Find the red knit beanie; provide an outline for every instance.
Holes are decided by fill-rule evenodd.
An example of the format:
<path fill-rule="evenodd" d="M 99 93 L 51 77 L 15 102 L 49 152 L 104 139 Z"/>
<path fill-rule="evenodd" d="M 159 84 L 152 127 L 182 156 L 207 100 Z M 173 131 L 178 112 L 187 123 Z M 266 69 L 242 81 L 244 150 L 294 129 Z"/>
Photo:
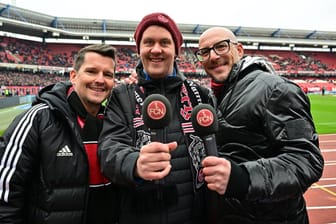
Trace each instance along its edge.
<path fill-rule="evenodd" d="M 157 12 L 158 13 L 154 13 L 146 15 L 140 22 L 137 26 L 134 34 L 134 38 L 136 42 L 136 47 L 139 54 L 140 44 L 143 33 L 149 26 L 153 25 L 157 25 L 165 28 L 171 33 L 175 46 L 176 55 L 179 55 L 181 47 L 183 43 L 183 39 L 182 35 L 173 19 L 172 19 L 167 15 L 166 14 Z"/>

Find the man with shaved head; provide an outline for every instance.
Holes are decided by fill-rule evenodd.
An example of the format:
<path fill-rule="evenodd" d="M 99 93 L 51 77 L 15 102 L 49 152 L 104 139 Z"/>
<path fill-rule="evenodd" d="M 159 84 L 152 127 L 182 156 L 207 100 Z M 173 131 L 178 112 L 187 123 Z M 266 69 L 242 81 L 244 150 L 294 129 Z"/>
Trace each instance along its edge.
<path fill-rule="evenodd" d="M 207 30 L 199 37 L 199 49 L 194 53 L 211 79 L 211 86 L 218 100 L 219 130 L 216 137 L 219 151 L 219 157 L 208 156 L 202 161 L 203 171 L 209 192 L 208 196 L 210 217 L 209 223 L 301 223 L 309 223 L 305 201 L 303 195 L 308 188 L 321 177 L 324 163 L 319 147 L 317 135 L 310 110 L 310 103 L 308 98 L 301 88 L 292 82 L 276 74 L 271 64 L 261 57 L 244 56 L 244 48 L 237 38 L 229 29 L 221 27 L 214 27 Z"/>

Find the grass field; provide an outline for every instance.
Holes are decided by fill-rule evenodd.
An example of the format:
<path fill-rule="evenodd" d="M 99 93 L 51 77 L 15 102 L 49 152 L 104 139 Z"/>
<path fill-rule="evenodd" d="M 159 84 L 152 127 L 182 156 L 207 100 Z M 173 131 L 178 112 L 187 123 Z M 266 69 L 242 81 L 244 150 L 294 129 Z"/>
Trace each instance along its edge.
<path fill-rule="evenodd" d="M 319 95 L 309 95 L 309 97 L 311 101 L 311 110 L 315 125 L 316 125 L 317 132 L 320 134 L 332 134 L 336 133 L 336 95 L 327 95 L 323 96 Z"/>
<path fill-rule="evenodd" d="M 28 105 L 19 105 L 17 106 L 1 109 L 0 110 L 0 135 L 2 135 L 2 134 L 6 128 L 7 128 L 10 123 L 14 118 L 16 116 L 25 110 L 28 109 Z"/>
<path fill-rule="evenodd" d="M 316 127 L 318 134 L 325 134 L 336 133 L 336 95 L 327 95 L 323 96 L 319 95 L 309 95 L 311 102 L 311 108 L 312 114 Z M 8 126 L 15 116 L 27 109 L 27 106 L 23 105 L 12 107 L 9 108 L 0 109 L 0 136 Z"/>

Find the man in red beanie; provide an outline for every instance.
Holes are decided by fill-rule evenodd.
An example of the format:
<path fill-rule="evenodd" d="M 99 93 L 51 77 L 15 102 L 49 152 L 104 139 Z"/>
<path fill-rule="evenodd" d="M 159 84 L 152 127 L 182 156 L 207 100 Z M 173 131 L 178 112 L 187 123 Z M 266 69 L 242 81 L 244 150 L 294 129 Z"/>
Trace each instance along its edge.
<path fill-rule="evenodd" d="M 200 86 L 189 80 L 179 71 L 175 59 L 180 53 L 183 38 L 176 24 L 168 15 L 161 13 L 153 13 L 144 17 L 138 25 L 134 34 L 137 50 L 140 56 L 140 60 L 136 68 L 137 78 L 137 84 L 126 85 L 122 84 L 115 88 L 108 104 L 104 123 L 104 127 L 99 140 L 99 156 L 103 173 L 113 182 L 123 185 L 121 195 L 120 224 L 137 223 L 155 224 L 159 223 L 176 224 L 192 224 L 205 223 L 203 194 L 205 185 L 202 171 L 201 162 L 205 154 L 204 146 L 199 137 L 194 134 L 190 118 L 192 109 L 200 103 L 208 103 L 213 104 L 213 99 L 208 89 Z M 142 107 L 145 100 L 150 94 L 163 94 L 170 103 L 172 112 L 168 126 L 158 130 L 163 137 L 159 140 L 151 139 L 151 131 L 143 121 Z"/>

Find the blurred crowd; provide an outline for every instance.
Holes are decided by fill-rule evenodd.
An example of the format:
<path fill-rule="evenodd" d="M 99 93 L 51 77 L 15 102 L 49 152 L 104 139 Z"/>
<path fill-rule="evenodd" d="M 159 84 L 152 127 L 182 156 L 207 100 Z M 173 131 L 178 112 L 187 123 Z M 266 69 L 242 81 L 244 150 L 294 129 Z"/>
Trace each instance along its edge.
<path fill-rule="evenodd" d="M 68 72 L 55 72 L 58 70 L 51 70 L 35 68 L 29 70 L 29 66 L 48 66 L 51 68 L 65 68 L 70 69 L 76 54 L 83 44 L 44 43 L 8 37 L 0 37 L 0 62 L 14 64 L 18 66 L 10 68 L 4 65 L 0 66 L 0 82 L 1 86 L 37 86 L 42 87 L 59 81 L 68 79 Z M 300 79 L 311 79 L 312 76 L 321 75 L 320 77 L 333 80 L 336 80 L 336 54 L 331 52 L 303 52 L 268 50 L 246 50 L 246 54 L 257 56 L 265 57 L 269 59 L 278 73 L 293 78 L 297 78 L 299 73 Z M 181 70 L 187 77 L 195 80 L 207 86 L 209 81 L 205 76 L 200 64 L 193 55 L 196 48 L 183 47 L 181 56 L 177 60 L 180 66 Z M 130 45 L 124 46 L 114 46 L 118 49 L 117 74 L 117 83 L 120 82 L 132 72 L 138 61 L 138 55 L 135 46 Z"/>

